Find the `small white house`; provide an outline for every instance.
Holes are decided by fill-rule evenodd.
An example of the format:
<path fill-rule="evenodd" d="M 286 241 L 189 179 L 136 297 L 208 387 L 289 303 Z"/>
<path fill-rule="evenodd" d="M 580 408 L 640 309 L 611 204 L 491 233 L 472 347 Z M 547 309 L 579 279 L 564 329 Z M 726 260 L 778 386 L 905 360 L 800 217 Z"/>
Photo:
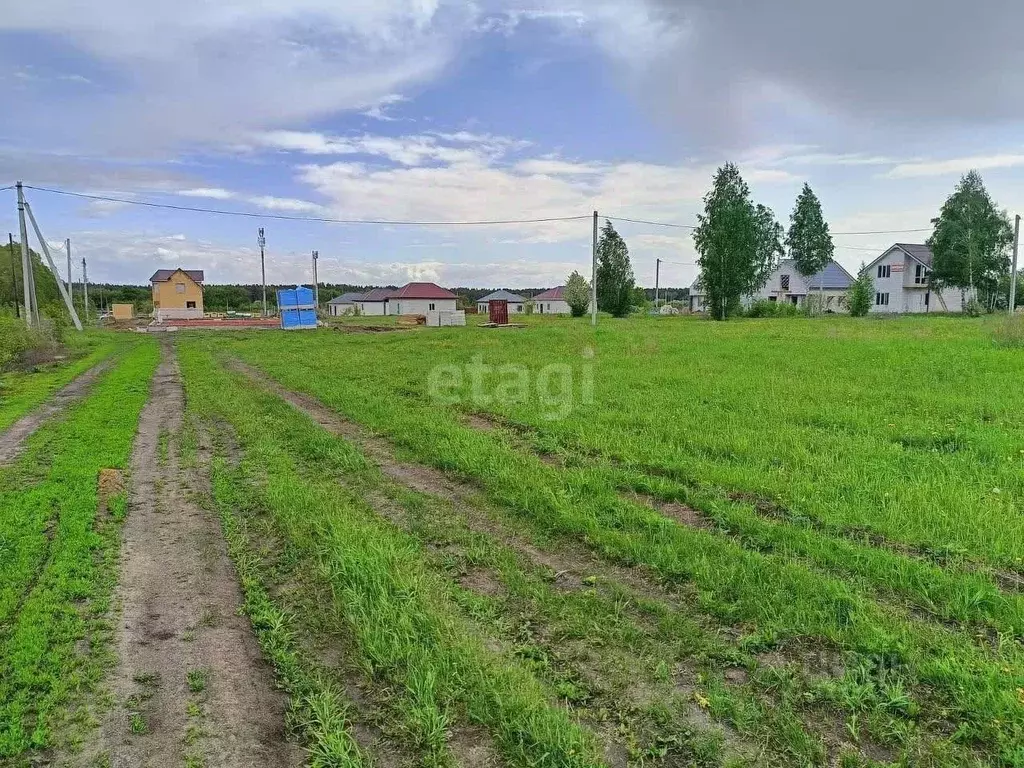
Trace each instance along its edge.
<path fill-rule="evenodd" d="M 433 283 L 425 282 L 414 282 L 390 292 L 386 302 L 386 314 L 392 315 L 415 314 L 425 315 L 429 312 L 446 311 L 454 312 L 457 308 L 457 295 Z"/>
<path fill-rule="evenodd" d="M 496 300 L 503 300 L 508 302 L 508 310 L 509 314 L 519 314 L 523 313 L 526 299 L 523 297 L 505 290 L 499 290 L 480 298 L 477 302 L 477 311 L 481 314 L 487 314 L 489 310 L 489 302 Z"/>
<path fill-rule="evenodd" d="M 557 286 L 534 296 L 532 299 L 534 303 L 534 313 L 543 314 L 571 314 L 570 308 L 564 297 L 565 286 Z"/>
<path fill-rule="evenodd" d="M 365 295 L 361 293 L 349 292 L 333 298 L 327 304 L 328 312 L 330 316 L 336 317 L 351 314 L 355 314 L 358 310 L 358 304 Z"/>
<path fill-rule="evenodd" d="M 942 312 L 959 312 L 963 310 L 964 294 L 960 289 L 935 290 L 931 285 L 929 277 L 933 261 L 932 251 L 926 245 L 896 243 L 865 267 L 863 271 L 872 277 L 875 290 L 874 300 L 870 312 L 883 314 Z"/>
<path fill-rule="evenodd" d="M 388 299 L 392 292 L 392 289 L 382 288 L 375 288 L 362 295 L 356 303 L 359 309 L 359 314 L 371 316 L 380 316 L 388 314 Z"/>

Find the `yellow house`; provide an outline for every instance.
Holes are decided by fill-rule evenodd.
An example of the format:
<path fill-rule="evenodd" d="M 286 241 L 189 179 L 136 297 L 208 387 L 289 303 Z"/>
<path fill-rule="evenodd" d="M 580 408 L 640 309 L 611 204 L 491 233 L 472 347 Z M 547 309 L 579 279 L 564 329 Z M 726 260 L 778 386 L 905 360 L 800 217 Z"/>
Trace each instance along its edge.
<path fill-rule="evenodd" d="M 151 278 L 154 312 L 156 319 L 181 319 L 200 318 L 204 317 L 202 284 L 204 279 L 203 270 L 185 270 L 178 268 L 157 270 Z"/>

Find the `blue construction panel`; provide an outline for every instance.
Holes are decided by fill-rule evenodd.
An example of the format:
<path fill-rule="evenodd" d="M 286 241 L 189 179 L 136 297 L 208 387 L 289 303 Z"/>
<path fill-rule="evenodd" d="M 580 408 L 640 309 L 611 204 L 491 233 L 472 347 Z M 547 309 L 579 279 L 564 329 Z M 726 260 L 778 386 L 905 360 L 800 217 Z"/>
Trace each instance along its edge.
<path fill-rule="evenodd" d="M 277 292 L 282 329 L 308 329 L 317 327 L 317 322 L 314 293 L 312 289 L 302 286 L 298 286 L 294 289 L 284 289 Z"/>

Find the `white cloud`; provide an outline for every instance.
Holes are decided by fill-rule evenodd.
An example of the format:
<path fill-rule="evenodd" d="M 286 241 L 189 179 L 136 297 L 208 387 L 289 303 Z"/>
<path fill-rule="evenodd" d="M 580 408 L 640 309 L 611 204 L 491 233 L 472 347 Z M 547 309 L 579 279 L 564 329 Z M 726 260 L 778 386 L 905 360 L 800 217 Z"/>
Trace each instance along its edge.
<path fill-rule="evenodd" d="M 201 0 L 155 0 L 141 4 L 124 0 L 104 0 L 86 5 L 70 0 L 40 0 L 7 9 L 0 19 L 0 32 L 21 32 L 61 39 L 101 70 L 114 75 L 100 81 L 102 94 L 87 93 L 61 106 L 87 129 L 72 138 L 95 147 L 124 152 L 170 149 L 186 144 L 228 144 L 251 132 L 295 124 L 346 110 L 370 110 L 392 103 L 403 89 L 432 80 L 457 53 L 459 40 L 472 29 L 476 9 L 460 0 L 362 0 L 340 3 L 329 0 L 268 0 L 256 3 L 240 0 L 211 3 Z M 20 100 L 24 118 L 53 133 L 61 128 L 52 122 L 52 103 L 41 91 L 37 100 Z"/>
<path fill-rule="evenodd" d="M 270 196 L 257 196 L 249 198 L 249 202 L 253 204 L 268 210 L 295 213 L 323 213 L 323 207 L 318 204 L 309 201 L 291 198 L 285 198 Z"/>
<path fill-rule="evenodd" d="M 979 155 L 939 160 L 901 163 L 890 170 L 885 176 L 896 179 L 916 178 L 956 174 L 963 174 L 972 169 L 981 171 L 986 170 L 1015 168 L 1024 165 L 1024 154 L 1009 153 L 1005 154 Z"/>
<path fill-rule="evenodd" d="M 227 200 L 236 197 L 234 193 L 228 190 L 221 188 L 215 188 L 203 187 L 201 188 L 184 189 L 177 192 L 178 195 L 188 197 L 205 198 L 219 200 Z"/>

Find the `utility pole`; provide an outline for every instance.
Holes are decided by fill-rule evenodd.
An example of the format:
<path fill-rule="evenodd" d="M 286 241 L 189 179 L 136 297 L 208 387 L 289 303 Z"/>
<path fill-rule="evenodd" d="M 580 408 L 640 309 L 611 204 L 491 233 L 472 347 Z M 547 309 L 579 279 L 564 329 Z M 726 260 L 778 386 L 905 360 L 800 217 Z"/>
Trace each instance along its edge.
<path fill-rule="evenodd" d="M 73 299 L 72 284 L 72 263 L 70 239 L 66 237 L 65 245 L 67 260 L 67 290 Z"/>
<path fill-rule="evenodd" d="M 16 269 L 16 263 L 14 254 L 13 235 L 9 231 L 9 252 L 11 264 L 13 297 L 16 317 L 20 319 L 20 305 L 18 296 L 19 290 Z"/>
<path fill-rule="evenodd" d="M 1013 260 L 1010 284 L 1010 293 L 1008 305 L 1011 317 L 1015 313 L 1016 297 L 1016 287 L 1018 264 L 1019 241 L 1021 218 L 1019 214 L 1015 216 Z"/>
<path fill-rule="evenodd" d="M 317 264 L 319 255 L 317 250 L 312 250 L 312 259 L 314 283 L 314 297 L 317 315 L 319 311 L 319 289 L 317 269 Z"/>
<path fill-rule="evenodd" d="M 55 282 L 78 332 L 83 330 L 81 322 L 74 308 L 70 295 L 60 280 L 58 270 L 50 252 L 49 247 L 41 231 L 31 206 L 26 201 L 24 205 L 48 265 L 53 274 Z"/>
<path fill-rule="evenodd" d="M 33 279 L 28 248 L 28 238 L 25 211 L 25 204 L 22 184 L 19 180 L 16 185 L 21 247 L 24 306 L 26 310 L 26 323 L 30 328 L 33 323 Z"/>
<path fill-rule="evenodd" d="M 658 309 L 659 299 L 659 289 L 660 267 L 660 257 L 656 261 L 656 271 L 655 300 L 654 302 L 656 311 Z"/>
<path fill-rule="evenodd" d="M 592 273 L 591 296 L 591 314 L 592 326 L 596 326 L 597 322 L 597 273 L 598 251 L 599 229 L 599 215 L 596 209 L 593 213 L 593 231 L 592 254 Z"/>
<path fill-rule="evenodd" d="M 262 287 L 262 317 L 268 317 L 266 286 L 265 267 L 265 246 L 266 242 L 265 238 L 264 227 L 258 228 L 258 244 L 260 249 L 261 265 Z"/>
<path fill-rule="evenodd" d="M 89 316 L 88 280 L 86 259 L 83 257 L 82 261 L 83 279 L 83 312 L 86 322 L 88 322 Z"/>

